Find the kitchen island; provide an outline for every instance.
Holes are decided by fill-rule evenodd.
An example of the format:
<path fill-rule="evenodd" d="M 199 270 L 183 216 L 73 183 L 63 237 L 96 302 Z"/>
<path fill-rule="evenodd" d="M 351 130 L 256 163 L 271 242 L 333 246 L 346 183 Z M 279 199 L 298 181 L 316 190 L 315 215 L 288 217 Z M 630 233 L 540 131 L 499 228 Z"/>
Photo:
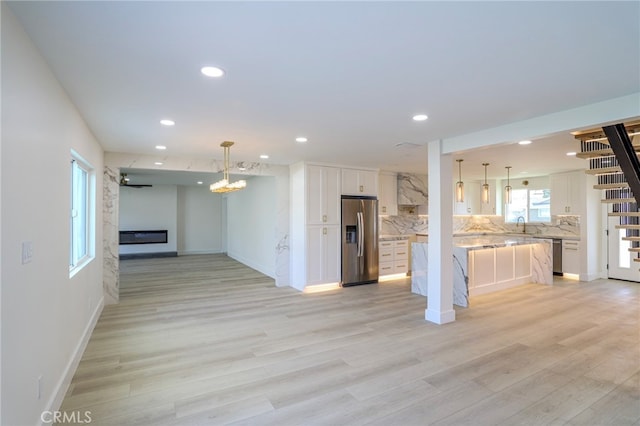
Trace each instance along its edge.
<path fill-rule="evenodd" d="M 453 304 L 466 308 L 469 303 L 469 296 L 487 293 L 504 289 L 527 283 L 553 284 L 552 261 L 552 240 L 525 236 L 500 235 L 454 237 L 453 258 Z M 412 293 L 427 296 L 428 286 L 428 264 L 427 251 L 428 243 L 412 243 Z"/>

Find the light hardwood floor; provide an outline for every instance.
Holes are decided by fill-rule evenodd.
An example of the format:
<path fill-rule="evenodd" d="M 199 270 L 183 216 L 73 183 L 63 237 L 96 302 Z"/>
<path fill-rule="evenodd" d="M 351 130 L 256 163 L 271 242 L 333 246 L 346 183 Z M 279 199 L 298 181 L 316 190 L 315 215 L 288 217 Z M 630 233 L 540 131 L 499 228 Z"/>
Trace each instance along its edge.
<path fill-rule="evenodd" d="M 411 294 L 409 280 L 346 288 L 318 294 L 302 294 L 290 288 L 276 288 L 271 279 L 220 254 L 163 259 L 121 261 L 121 304 L 106 307 L 88 344 L 61 409 L 90 411 L 93 425 L 366 425 L 640 425 L 640 284 L 603 280 L 587 283 L 557 280 L 554 286 L 531 284 L 497 293 L 472 298 L 470 309 L 456 309 L 457 322 L 440 326 L 424 321 L 425 298 Z"/>

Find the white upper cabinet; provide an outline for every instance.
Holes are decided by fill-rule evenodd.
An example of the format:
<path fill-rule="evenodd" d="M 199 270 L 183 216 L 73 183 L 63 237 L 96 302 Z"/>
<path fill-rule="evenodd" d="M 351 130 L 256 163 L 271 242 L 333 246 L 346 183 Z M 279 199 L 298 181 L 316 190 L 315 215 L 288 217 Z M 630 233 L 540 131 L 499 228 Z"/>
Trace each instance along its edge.
<path fill-rule="evenodd" d="M 552 215 L 569 215 L 567 214 L 577 215 L 583 213 L 582 209 L 586 184 L 584 183 L 585 175 L 583 171 L 573 171 L 575 172 L 562 173 L 550 175 L 551 206 L 550 209 Z"/>
<path fill-rule="evenodd" d="M 306 172 L 307 224 L 340 224 L 341 219 L 340 214 L 340 169 L 335 167 L 307 165 Z"/>
<path fill-rule="evenodd" d="M 378 177 L 379 187 L 378 195 L 379 199 L 379 214 L 384 215 L 397 215 L 397 173 L 391 172 L 381 172 Z"/>
<path fill-rule="evenodd" d="M 342 195 L 367 196 L 378 196 L 378 175 L 377 171 L 370 170 L 350 169 L 343 168 L 342 171 Z"/>

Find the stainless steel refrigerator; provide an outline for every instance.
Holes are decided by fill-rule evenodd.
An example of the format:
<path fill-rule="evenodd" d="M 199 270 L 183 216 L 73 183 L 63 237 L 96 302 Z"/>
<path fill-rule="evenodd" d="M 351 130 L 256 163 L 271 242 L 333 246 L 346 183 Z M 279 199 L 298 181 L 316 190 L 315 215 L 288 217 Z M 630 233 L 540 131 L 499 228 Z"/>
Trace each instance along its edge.
<path fill-rule="evenodd" d="M 341 224 L 342 248 L 342 286 L 348 286 L 378 282 L 379 273 L 378 268 L 378 200 L 374 197 L 342 196 L 342 220 Z"/>

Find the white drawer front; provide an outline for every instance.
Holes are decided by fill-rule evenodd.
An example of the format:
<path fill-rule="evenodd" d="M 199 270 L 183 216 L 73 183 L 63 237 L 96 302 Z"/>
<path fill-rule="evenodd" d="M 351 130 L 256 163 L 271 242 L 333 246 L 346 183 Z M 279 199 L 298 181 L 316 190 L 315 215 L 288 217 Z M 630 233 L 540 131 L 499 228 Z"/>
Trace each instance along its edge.
<path fill-rule="evenodd" d="M 394 248 L 394 260 L 407 260 L 408 258 L 408 249 L 406 248 L 396 248 L 398 247 Z"/>
<path fill-rule="evenodd" d="M 394 246 L 394 242 L 392 241 L 380 241 L 379 244 L 380 251 L 381 250 L 385 248 L 393 248 Z"/>
<path fill-rule="evenodd" d="M 394 273 L 404 273 L 408 272 L 408 263 L 405 259 L 400 261 L 394 261 Z"/>
<path fill-rule="evenodd" d="M 394 253 L 393 248 L 389 247 L 390 248 L 380 248 L 379 251 L 379 262 L 383 262 L 392 261 L 394 260 Z"/>
<path fill-rule="evenodd" d="M 379 274 L 380 276 L 385 275 L 387 275 L 395 273 L 394 270 L 394 262 L 380 262 L 379 265 Z"/>
<path fill-rule="evenodd" d="M 395 240 L 394 243 L 394 247 L 403 247 L 407 248 L 408 246 L 408 240 Z"/>

